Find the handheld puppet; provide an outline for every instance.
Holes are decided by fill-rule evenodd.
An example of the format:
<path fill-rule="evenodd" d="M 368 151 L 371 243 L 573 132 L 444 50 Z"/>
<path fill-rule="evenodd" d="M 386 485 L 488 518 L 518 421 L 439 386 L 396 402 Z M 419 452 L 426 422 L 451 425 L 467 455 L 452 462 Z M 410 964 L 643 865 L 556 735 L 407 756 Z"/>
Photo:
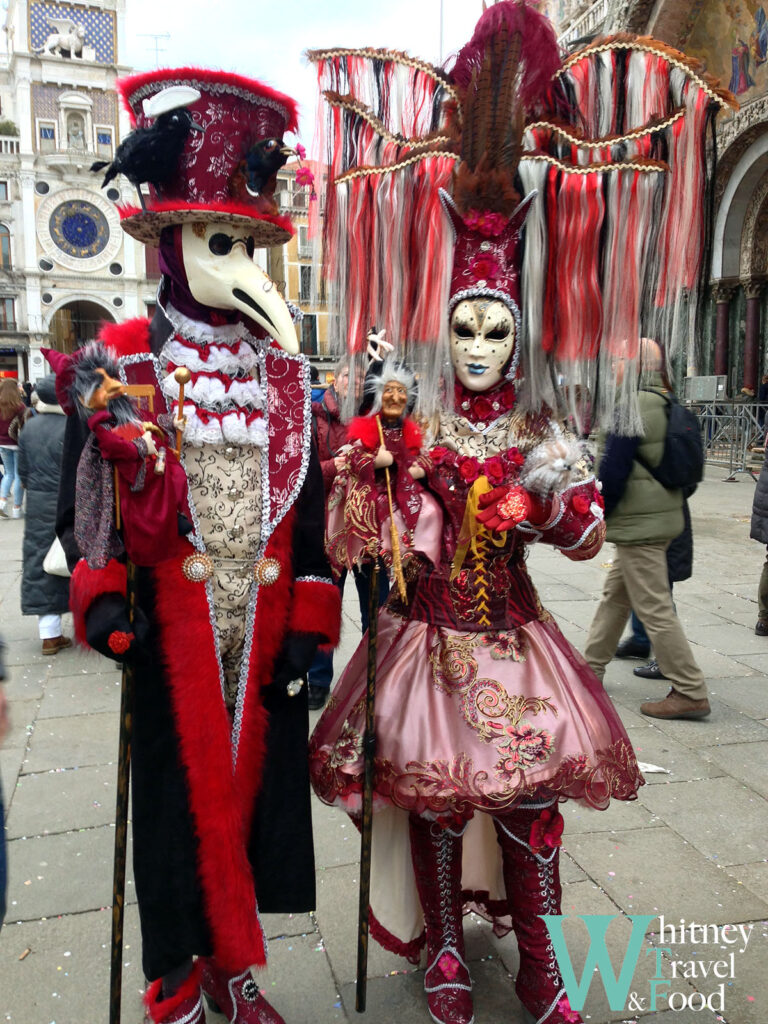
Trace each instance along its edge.
<path fill-rule="evenodd" d="M 123 554 L 137 566 L 153 566 L 168 558 L 178 543 L 178 537 L 192 530 L 185 502 L 187 480 L 172 444 L 172 433 L 162 429 L 154 419 L 142 419 L 136 402 L 126 392 L 126 386 L 118 379 L 119 367 L 114 355 L 104 345 L 94 341 L 70 356 L 51 350 L 43 351 L 57 374 L 57 387 L 67 409 L 74 409 L 85 419 L 91 435 L 81 455 L 76 476 L 81 498 L 76 502 L 74 529 L 79 550 L 92 569 L 103 569 L 111 558 Z"/>

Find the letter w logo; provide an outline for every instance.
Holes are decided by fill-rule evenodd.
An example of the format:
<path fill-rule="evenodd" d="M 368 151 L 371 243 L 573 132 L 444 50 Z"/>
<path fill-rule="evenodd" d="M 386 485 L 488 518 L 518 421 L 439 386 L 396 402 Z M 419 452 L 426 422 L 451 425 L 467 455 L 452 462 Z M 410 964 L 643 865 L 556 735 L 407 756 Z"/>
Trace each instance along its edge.
<path fill-rule="evenodd" d="M 575 915 L 583 920 L 589 933 L 590 943 L 581 978 L 577 981 L 564 935 L 562 922 L 567 915 L 541 915 L 550 935 L 570 1005 L 574 1011 L 582 1011 L 595 969 L 599 972 L 611 1011 L 624 1010 L 646 931 L 656 915 L 628 915 L 632 923 L 632 929 L 618 977 L 615 974 L 606 943 L 606 932 L 609 924 L 617 915 Z"/>

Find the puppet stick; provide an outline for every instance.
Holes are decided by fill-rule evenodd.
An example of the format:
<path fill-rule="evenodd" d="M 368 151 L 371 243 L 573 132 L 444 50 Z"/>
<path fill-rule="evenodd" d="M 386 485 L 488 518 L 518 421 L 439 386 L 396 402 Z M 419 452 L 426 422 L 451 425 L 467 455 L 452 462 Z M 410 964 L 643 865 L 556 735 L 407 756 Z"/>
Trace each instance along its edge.
<path fill-rule="evenodd" d="M 109 1024 L 120 1024 L 125 881 L 129 784 L 129 769 L 130 765 L 133 687 L 133 665 L 125 659 L 122 669 L 120 720 L 117 772 L 113 884 Z M 133 627 L 134 615 L 136 575 L 135 565 L 129 559 L 126 565 L 127 573 L 126 596 L 129 627 Z"/>
<path fill-rule="evenodd" d="M 184 393 L 185 385 L 191 380 L 191 373 L 187 367 L 181 366 L 176 369 L 174 373 L 174 378 L 179 385 L 178 412 L 178 418 L 183 420 L 184 412 Z M 177 459 L 181 454 L 181 445 L 182 433 L 181 429 L 177 428 L 176 433 L 176 453 Z"/>
<path fill-rule="evenodd" d="M 403 573 L 399 538 L 395 521 L 389 468 L 385 466 L 385 476 L 387 491 L 390 520 L 390 533 L 392 552 L 393 572 L 400 597 L 404 602 L 407 596 L 405 582 Z M 381 445 L 385 446 L 380 416 L 375 416 Z"/>
<path fill-rule="evenodd" d="M 360 875 L 356 997 L 355 1007 L 357 1012 L 364 1013 L 366 1008 L 367 972 L 369 933 L 369 913 L 371 866 L 374 764 L 376 742 L 374 718 L 378 617 L 379 567 L 377 558 L 372 564 L 369 599 L 368 650 L 365 714 L 365 728 L 362 747 L 364 764 L 364 772 L 362 794 Z"/>

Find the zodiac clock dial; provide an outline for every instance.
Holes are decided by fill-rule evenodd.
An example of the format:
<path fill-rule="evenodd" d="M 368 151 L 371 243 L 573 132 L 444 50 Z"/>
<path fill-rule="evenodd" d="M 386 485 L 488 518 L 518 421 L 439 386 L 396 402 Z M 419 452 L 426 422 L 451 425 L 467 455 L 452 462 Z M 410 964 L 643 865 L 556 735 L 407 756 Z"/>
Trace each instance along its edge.
<path fill-rule="evenodd" d="M 86 259 L 96 256 L 104 250 L 108 243 L 110 235 L 109 223 L 103 214 L 94 204 L 81 200 L 69 200 L 58 204 L 51 214 L 48 227 L 51 239 L 62 252 L 75 259 Z"/>

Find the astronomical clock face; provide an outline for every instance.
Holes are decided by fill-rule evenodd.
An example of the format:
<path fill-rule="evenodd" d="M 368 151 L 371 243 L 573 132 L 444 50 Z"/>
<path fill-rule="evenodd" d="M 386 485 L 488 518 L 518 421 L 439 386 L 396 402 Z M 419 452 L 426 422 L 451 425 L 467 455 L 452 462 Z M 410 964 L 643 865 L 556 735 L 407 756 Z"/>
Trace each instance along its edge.
<path fill-rule="evenodd" d="M 49 231 L 51 239 L 62 252 L 71 257 L 79 259 L 85 259 L 96 256 L 104 250 L 109 241 L 110 229 L 106 217 L 93 203 L 81 200 L 70 200 L 61 203 L 55 208 L 49 219 Z"/>
<path fill-rule="evenodd" d="M 36 212 L 37 235 L 44 253 L 59 265 L 76 272 L 102 271 L 118 254 L 123 243 L 118 213 L 113 205 L 95 192 L 71 188 L 48 194 L 40 203 Z"/>

